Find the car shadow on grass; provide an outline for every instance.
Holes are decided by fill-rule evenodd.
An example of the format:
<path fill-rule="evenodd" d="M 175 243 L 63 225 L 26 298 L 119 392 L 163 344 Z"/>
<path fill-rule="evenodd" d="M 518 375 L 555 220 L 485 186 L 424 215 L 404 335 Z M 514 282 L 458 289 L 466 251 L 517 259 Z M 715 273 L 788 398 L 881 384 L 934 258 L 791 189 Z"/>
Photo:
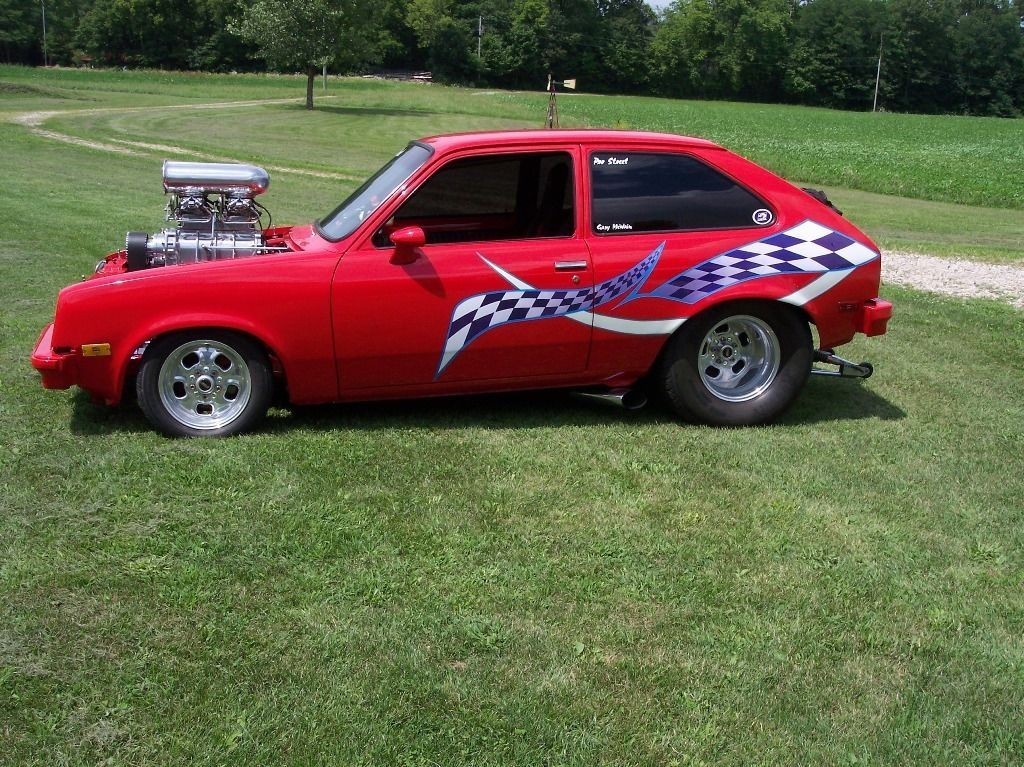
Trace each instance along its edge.
<path fill-rule="evenodd" d="M 74 434 L 87 436 L 120 433 L 144 433 L 153 430 L 137 406 L 133 397 L 127 398 L 114 408 L 94 403 L 86 392 L 77 389 L 72 397 L 70 428 Z"/>
<path fill-rule="evenodd" d="M 566 391 L 544 391 L 325 405 L 273 409 L 259 431 L 266 434 L 282 434 L 298 430 L 324 431 L 357 429 L 414 428 L 434 429 L 467 428 L 508 429 L 630 425 L 645 426 L 679 423 L 679 419 L 665 406 L 655 400 L 639 411 L 628 411 L 613 405 L 576 397 Z M 905 418 L 907 414 L 858 380 L 812 378 L 797 402 L 778 422 L 780 426 L 872 419 L 895 420 Z M 115 433 L 145 433 L 152 429 L 133 401 L 114 408 L 94 404 L 84 392 L 78 392 L 73 399 L 71 430 L 78 435 L 99 435 Z"/>
<path fill-rule="evenodd" d="M 904 419 L 907 415 L 904 410 L 883 397 L 871 388 L 864 380 L 818 376 L 811 376 L 804 390 L 787 413 L 777 421 L 779 425 L 822 423 L 874 419 L 887 421 Z"/>
<path fill-rule="evenodd" d="M 567 426 L 604 426 L 681 424 L 680 419 L 656 398 L 639 411 L 628 411 L 610 404 L 576 397 L 564 391 L 530 392 L 299 407 L 281 411 L 278 416 L 269 418 L 262 430 L 279 434 L 294 429 L 324 430 L 392 428 L 396 427 L 437 429 L 470 427 L 498 429 L 549 428 Z M 813 378 L 794 406 L 778 421 L 781 426 L 870 419 L 897 420 L 907 417 L 904 411 L 858 381 Z"/>
<path fill-rule="evenodd" d="M 434 429 L 457 428 L 518 429 L 629 423 L 654 424 L 673 420 L 672 415 L 663 408 L 651 406 L 635 411 L 628 411 L 612 404 L 582 400 L 563 390 L 542 391 L 463 396 L 299 407 L 284 411 L 284 417 L 268 419 L 265 430 L 282 431 L 299 428 L 315 430 L 393 428 L 397 427 Z"/>

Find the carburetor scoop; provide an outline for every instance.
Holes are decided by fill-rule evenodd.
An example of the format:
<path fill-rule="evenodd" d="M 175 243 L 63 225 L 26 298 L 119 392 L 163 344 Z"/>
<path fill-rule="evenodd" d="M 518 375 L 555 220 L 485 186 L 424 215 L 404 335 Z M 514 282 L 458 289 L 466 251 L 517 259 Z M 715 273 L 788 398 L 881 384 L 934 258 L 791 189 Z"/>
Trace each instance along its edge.
<path fill-rule="evenodd" d="M 237 198 L 252 198 L 267 191 L 270 180 L 268 172 L 263 168 L 251 165 L 227 163 L 203 163 L 165 160 L 163 164 L 162 175 L 165 192 L 183 195 L 208 194 L 222 194 Z"/>

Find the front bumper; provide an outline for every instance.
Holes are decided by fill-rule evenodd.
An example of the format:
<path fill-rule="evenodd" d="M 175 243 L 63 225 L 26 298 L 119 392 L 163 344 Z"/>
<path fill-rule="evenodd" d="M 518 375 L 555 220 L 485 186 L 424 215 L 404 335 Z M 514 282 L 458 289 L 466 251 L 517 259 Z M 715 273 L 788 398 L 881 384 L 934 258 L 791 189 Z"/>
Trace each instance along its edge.
<path fill-rule="evenodd" d="M 889 302 L 879 298 L 875 298 L 864 302 L 861 306 L 857 322 L 857 331 L 867 336 L 875 336 L 884 334 L 887 330 L 887 324 L 892 315 L 893 305 Z"/>
<path fill-rule="evenodd" d="M 44 328 L 38 340 L 30 358 L 31 364 L 42 375 L 42 384 L 45 389 L 67 389 L 76 383 L 76 371 L 78 355 L 75 351 L 62 352 L 58 353 L 52 348 L 53 323 Z"/>

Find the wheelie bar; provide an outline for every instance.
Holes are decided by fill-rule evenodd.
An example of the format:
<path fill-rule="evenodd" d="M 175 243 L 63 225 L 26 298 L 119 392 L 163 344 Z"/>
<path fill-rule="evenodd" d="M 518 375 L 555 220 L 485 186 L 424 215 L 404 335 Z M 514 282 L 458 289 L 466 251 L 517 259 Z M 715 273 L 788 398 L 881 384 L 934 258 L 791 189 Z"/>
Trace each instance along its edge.
<path fill-rule="evenodd" d="M 831 349 L 820 349 L 814 351 L 814 361 L 838 366 L 838 370 L 827 370 L 815 367 L 810 370 L 812 374 L 825 376 L 840 377 L 869 378 L 873 372 L 873 366 L 868 362 L 855 363 L 835 355 Z"/>

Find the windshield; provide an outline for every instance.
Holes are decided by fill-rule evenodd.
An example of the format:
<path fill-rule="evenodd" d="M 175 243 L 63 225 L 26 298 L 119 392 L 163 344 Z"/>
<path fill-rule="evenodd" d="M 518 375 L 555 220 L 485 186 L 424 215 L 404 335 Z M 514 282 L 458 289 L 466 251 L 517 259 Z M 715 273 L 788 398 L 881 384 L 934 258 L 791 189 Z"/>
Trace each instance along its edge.
<path fill-rule="evenodd" d="M 398 154 L 354 192 L 339 206 L 331 213 L 318 222 L 318 228 L 321 235 L 330 240 L 339 240 L 349 235 L 416 171 L 421 167 L 433 151 L 429 147 L 414 143 Z"/>

